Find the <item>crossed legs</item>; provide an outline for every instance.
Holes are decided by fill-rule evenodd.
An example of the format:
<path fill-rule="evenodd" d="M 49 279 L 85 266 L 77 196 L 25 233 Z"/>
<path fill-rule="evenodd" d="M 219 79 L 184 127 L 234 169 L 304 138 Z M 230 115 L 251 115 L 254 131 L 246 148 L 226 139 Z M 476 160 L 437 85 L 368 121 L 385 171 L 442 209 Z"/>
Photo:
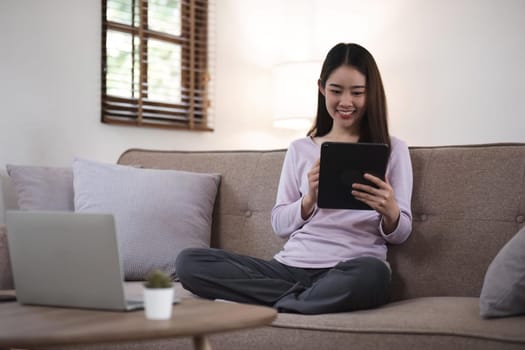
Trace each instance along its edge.
<path fill-rule="evenodd" d="M 275 260 L 265 260 L 236 254 L 213 248 L 191 248 L 180 252 L 176 262 L 176 272 L 183 286 L 190 291 L 199 296 L 210 299 L 224 299 L 233 301 L 271 306 L 282 312 L 313 314 L 340 312 L 377 307 L 387 302 L 390 279 L 390 270 L 381 260 L 371 257 L 362 257 L 342 262 L 331 268 L 315 269 L 296 268 L 282 264 Z"/>

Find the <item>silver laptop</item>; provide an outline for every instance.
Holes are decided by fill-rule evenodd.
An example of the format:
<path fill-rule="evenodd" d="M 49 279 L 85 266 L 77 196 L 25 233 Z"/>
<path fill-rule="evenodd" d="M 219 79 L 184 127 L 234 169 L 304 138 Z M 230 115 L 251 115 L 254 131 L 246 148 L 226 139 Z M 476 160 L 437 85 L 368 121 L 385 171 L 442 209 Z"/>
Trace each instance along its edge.
<path fill-rule="evenodd" d="M 123 276 L 113 216 L 109 214 L 95 214 L 87 213 L 32 211 L 6 211 L 6 220 L 9 249 L 17 298 L 21 304 L 29 304 L 125 311 L 143 308 L 142 300 L 126 300 L 124 291 Z"/>

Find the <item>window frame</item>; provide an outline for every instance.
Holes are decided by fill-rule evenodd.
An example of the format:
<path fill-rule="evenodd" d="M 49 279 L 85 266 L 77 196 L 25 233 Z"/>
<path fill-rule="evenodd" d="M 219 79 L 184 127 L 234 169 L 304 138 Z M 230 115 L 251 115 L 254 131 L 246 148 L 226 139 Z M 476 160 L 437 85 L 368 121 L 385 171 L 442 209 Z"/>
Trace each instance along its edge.
<path fill-rule="evenodd" d="M 132 21 L 130 25 L 107 20 L 107 0 L 102 0 L 101 92 L 101 123 L 116 124 L 143 127 L 152 127 L 201 131 L 212 131 L 208 118 L 208 110 L 211 105 L 208 94 L 209 75 L 208 70 L 208 0 L 180 0 L 181 6 L 181 31 L 180 36 L 148 29 L 148 8 L 149 0 L 131 0 L 131 19 L 135 18 L 135 4 L 139 4 L 139 21 L 138 25 Z M 181 46 L 181 103 L 150 101 L 147 96 L 148 48 L 148 39 L 153 39 Z M 135 70 L 135 48 L 134 41 L 137 37 L 139 41 L 138 49 L 140 57 L 146 58 L 140 60 L 139 67 L 138 96 L 134 96 L 135 87 L 135 80 L 132 73 L 130 90 L 132 98 L 107 95 L 107 49 L 106 45 L 107 35 L 109 31 L 124 33 L 131 35 L 130 51 L 132 56 L 133 68 Z"/>

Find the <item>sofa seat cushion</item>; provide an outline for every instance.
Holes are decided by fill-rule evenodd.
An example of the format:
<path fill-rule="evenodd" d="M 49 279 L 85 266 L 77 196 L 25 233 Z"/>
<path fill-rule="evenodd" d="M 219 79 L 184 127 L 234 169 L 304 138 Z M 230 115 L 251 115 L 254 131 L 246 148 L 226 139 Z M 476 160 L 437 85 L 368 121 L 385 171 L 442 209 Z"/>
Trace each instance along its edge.
<path fill-rule="evenodd" d="M 479 314 L 479 298 L 469 297 L 423 297 L 391 303 L 377 309 L 340 313 L 317 315 L 305 315 L 285 313 L 279 313 L 277 319 L 273 322 L 272 327 L 318 331 L 353 333 L 361 333 L 415 335 L 459 336 L 464 337 L 516 343 L 525 345 L 525 316 L 521 316 L 493 319 L 482 319 Z M 140 282 L 125 282 L 127 295 L 138 296 L 142 291 L 142 286 Z M 175 283 L 175 294 L 179 299 L 197 297 L 182 287 L 179 283 Z"/>
<path fill-rule="evenodd" d="M 432 335 L 450 335 L 502 341 L 516 342 L 525 344 L 525 316 L 489 320 L 483 319 L 479 316 L 479 299 L 471 297 L 425 297 L 391 303 L 377 309 L 334 314 L 315 315 L 280 314 L 271 326 L 285 328 L 295 328 L 309 330 L 372 333 L 393 333 L 411 335 L 423 334 Z"/>

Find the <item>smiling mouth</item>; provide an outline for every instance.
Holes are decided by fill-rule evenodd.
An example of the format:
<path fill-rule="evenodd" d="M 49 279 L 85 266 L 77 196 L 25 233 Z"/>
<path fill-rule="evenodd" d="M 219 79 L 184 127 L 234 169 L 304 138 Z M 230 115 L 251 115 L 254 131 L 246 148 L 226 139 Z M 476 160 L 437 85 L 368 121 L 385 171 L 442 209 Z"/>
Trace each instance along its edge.
<path fill-rule="evenodd" d="M 352 116 L 352 115 L 355 111 L 355 109 L 351 109 L 353 110 L 337 110 L 338 113 L 343 117 L 348 117 Z"/>

